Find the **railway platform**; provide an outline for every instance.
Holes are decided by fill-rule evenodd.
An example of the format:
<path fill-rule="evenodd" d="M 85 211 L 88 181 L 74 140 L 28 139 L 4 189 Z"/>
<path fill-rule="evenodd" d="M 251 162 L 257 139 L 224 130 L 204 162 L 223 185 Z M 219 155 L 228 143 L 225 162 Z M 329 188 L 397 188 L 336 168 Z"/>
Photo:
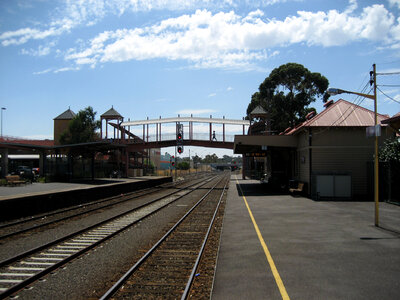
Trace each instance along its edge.
<path fill-rule="evenodd" d="M 24 184 L 16 186 L 0 186 L 0 220 L 4 220 L 12 218 L 20 217 L 53 209 L 57 209 L 71 205 L 83 203 L 102 198 L 109 197 L 136 190 L 153 186 L 172 181 L 172 177 L 156 176 L 145 176 L 143 177 L 112 179 L 107 178 L 68 183 L 61 182 Z"/>
<path fill-rule="evenodd" d="M 374 202 L 318 202 L 307 198 L 268 193 L 257 180 L 242 180 L 233 175 L 230 182 L 212 294 L 213 299 L 398 299 L 400 295 L 400 283 L 398 279 L 400 272 L 400 207 L 389 203 L 380 203 L 380 227 L 374 226 Z"/>

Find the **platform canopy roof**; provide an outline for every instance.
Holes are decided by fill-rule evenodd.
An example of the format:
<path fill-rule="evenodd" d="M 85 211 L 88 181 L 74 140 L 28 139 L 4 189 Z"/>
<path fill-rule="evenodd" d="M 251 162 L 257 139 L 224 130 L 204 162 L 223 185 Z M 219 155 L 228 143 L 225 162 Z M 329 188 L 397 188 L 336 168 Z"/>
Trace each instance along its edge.
<path fill-rule="evenodd" d="M 278 147 L 293 148 L 297 147 L 297 139 L 295 136 L 263 135 L 235 135 L 234 146 L 234 153 L 237 154 L 255 153 L 259 152 L 259 153 L 263 152 L 270 147 Z"/>
<path fill-rule="evenodd" d="M 67 152 L 79 153 L 88 152 L 101 152 L 103 151 L 117 149 L 126 147 L 126 145 L 120 144 L 116 144 L 111 141 L 107 140 L 92 142 L 76 144 L 60 145 L 54 145 L 52 140 L 51 143 L 43 143 L 42 141 L 6 140 L 0 140 L 0 149 L 7 148 L 10 154 L 23 154 L 40 152 L 44 151 L 48 151 L 54 153 L 58 151 L 62 153 Z"/>

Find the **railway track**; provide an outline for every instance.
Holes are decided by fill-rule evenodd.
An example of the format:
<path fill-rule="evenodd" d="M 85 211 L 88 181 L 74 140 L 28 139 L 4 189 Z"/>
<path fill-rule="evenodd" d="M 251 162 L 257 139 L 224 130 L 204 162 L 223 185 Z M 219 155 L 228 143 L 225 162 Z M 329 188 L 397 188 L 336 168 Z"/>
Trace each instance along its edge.
<path fill-rule="evenodd" d="M 227 177 L 222 177 L 206 194 L 147 252 L 101 297 L 102 300 L 109 299 L 175 299 L 179 298 L 184 299 L 188 298 L 191 290 L 192 284 L 196 277 L 197 273 L 197 269 L 209 235 L 210 233 L 228 182 Z"/>
<path fill-rule="evenodd" d="M 173 193 L 153 201 L 152 202 L 110 219 L 84 229 L 31 250 L 22 253 L 4 261 L 0 262 L 0 299 L 4 298 L 13 294 L 49 273 L 77 257 L 80 256 L 114 236 L 172 203 L 197 189 L 201 188 L 212 179 L 207 179 L 202 182 L 188 188 L 183 188 Z"/>
<path fill-rule="evenodd" d="M 140 191 L 136 191 L 131 193 L 108 198 L 84 204 L 82 204 L 48 213 L 39 215 L 24 219 L 2 224 L 0 224 L 0 240 L 12 237 L 35 230 L 38 230 L 47 226 L 51 226 L 57 223 L 61 222 L 84 215 L 106 209 L 113 206 L 129 201 L 133 200 L 159 192 L 162 190 L 184 189 L 196 184 L 199 181 L 186 180 L 178 183 L 166 184 L 152 188 L 145 189 Z M 175 191 L 168 193 L 172 195 Z"/>

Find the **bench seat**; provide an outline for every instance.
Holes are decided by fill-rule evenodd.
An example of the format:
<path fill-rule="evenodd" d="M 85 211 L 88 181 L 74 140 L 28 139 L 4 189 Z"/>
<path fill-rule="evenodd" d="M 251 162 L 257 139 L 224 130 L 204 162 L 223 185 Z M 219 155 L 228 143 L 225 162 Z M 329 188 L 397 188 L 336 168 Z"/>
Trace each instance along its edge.
<path fill-rule="evenodd" d="M 298 192 L 299 193 L 303 192 L 304 184 L 305 183 L 299 182 L 297 188 L 291 188 L 290 187 L 289 192 L 294 193 Z"/>
<path fill-rule="evenodd" d="M 26 183 L 23 179 L 22 181 L 19 175 L 10 175 L 5 177 L 7 182 L 7 184 L 11 185 L 22 184 Z"/>

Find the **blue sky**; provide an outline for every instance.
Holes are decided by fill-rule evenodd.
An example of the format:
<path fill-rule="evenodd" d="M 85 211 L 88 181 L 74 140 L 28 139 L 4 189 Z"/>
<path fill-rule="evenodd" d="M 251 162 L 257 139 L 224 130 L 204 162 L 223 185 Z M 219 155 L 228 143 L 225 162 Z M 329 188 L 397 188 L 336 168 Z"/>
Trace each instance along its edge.
<path fill-rule="evenodd" d="M 252 95 L 272 69 L 289 62 L 300 63 L 313 72 L 319 72 L 328 78 L 330 86 L 360 92 L 368 81 L 372 64 L 376 63 L 378 73 L 400 72 L 400 0 L 377 1 L 335 0 L 253 0 L 114 0 L 1 0 L 0 8 L 0 105 L 6 109 L 3 113 L 3 135 L 36 138 L 52 138 L 54 118 L 70 107 L 76 112 L 90 105 L 97 113 L 98 117 L 112 106 L 127 119 L 137 120 L 193 114 L 197 116 L 236 119 L 244 117 Z M 390 98 L 378 92 L 378 111 L 391 116 L 400 110 L 400 87 L 400 75 L 378 75 L 379 88 Z M 193 149 L 201 155 L 215 152 L 211 149 Z M 372 101 L 364 100 L 360 105 L 373 109 Z M 354 101 L 353 95 L 341 95 L 345 100 Z M 322 100 L 312 105 L 322 111 Z M 218 156 L 232 152 L 216 151 Z"/>

